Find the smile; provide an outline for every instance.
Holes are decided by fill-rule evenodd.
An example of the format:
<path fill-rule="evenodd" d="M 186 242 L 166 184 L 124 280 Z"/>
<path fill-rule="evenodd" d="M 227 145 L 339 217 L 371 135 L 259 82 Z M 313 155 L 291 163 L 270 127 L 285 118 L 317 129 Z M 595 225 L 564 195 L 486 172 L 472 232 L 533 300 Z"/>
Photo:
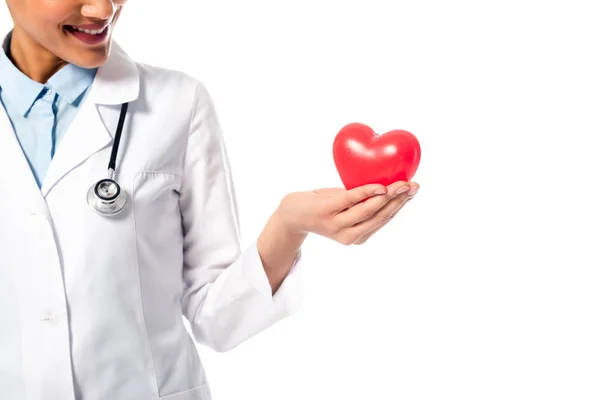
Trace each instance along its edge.
<path fill-rule="evenodd" d="M 108 29 L 109 25 L 107 25 L 103 28 L 98 30 L 91 30 L 79 28 L 74 26 L 70 26 L 72 29 L 77 31 L 92 35 L 99 35 L 103 33 L 104 33 L 105 30 Z"/>
<path fill-rule="evenodd" d="M 88 25 L 86 28 L 70 25 L 65 26 L 65 31 L 71 35 L 79 41 L 87 45 L 98 45 L 104 43 L 108 37 L 112 20 L 105 26 L 93 26 Z"/>

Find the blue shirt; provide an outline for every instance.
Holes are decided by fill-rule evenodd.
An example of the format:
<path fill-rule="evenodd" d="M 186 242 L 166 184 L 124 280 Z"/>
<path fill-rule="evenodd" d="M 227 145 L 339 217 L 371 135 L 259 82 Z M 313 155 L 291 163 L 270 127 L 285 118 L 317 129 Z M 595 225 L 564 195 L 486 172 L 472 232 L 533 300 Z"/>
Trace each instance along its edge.
<path fill-rule="evenodd" d="M 85 69 L 72 64 L 64 66 L 50 78 L 45 85 L 32 80 L 24 74 L 15 66 L 7 55 L 9 54 L 11 34 L 9 34 L 0 53 L 0 99 L 12 124 L 14 131 L 39 187 L 41 187 L 52 159 L 60 142 L 71 122 L 76 115 L 87 94 L 89 88 L 95 77 L 97 69 Z"/>

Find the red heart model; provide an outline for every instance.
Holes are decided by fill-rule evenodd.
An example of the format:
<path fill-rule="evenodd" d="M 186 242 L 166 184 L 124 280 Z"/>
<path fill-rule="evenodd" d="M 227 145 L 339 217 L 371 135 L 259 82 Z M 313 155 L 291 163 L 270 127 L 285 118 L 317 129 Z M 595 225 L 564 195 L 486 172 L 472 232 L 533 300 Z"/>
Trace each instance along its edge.
<path fill-rule="evenodd" d="M 418 140 L 412 133 L 402 130 L 393 130 L 381 135 L 376 134 L 369 126 L 358 123 L 351 123 L 342 128 L 336 136 L 333 145 L 333 152 L 334 162 L 341 179 L 347 190 L 363 185 L 377 183 L 386 186 L 397 181 L 410 181 L 416 172 L 420 162 L 421 150 Z"/>

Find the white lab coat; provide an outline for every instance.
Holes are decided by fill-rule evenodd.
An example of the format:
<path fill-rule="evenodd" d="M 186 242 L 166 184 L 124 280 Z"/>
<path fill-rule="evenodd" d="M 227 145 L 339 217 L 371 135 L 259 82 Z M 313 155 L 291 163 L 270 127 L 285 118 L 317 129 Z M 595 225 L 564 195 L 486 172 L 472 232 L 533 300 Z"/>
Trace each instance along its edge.
<path fill-rule="evenodd" d="M 114 42 L 110 57 L 99 70 L 88 97 L 59 146 L 40 192 L 2 107 L 0 117 L 0 400 L 206 400 L 212 398 L 195 345 L 185 328 L 182 315 L 189 320 L 196 342 L 224 352 L 295 311 L 299 304 L 298 277 L 300 253 L 280 289 L 273 296 L 255 244 L 241 252 L 238 234 L 238 217 L 226 152 L 215 110 L 204 85 L 183 73 L 135 63 Z M 120 109 L 123 102 L 131 102 L 118 156 L 116 178 L 130 198 L 121 216 L 109 218 L 95 214 L 85 201 L 89 186 L 105 176 Z"/>

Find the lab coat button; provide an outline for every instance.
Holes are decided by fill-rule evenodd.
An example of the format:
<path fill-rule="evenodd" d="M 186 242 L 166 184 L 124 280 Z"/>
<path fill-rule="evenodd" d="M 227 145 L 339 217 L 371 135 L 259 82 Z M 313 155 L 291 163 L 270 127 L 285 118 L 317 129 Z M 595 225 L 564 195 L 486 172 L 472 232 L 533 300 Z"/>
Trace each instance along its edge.
<path fill-rule="evenodd" d="M 42 322 L 53 325 L 56 325 L 60 323 L 58 316 L 52 313 L 47 313 L 42 320 Z"/>

